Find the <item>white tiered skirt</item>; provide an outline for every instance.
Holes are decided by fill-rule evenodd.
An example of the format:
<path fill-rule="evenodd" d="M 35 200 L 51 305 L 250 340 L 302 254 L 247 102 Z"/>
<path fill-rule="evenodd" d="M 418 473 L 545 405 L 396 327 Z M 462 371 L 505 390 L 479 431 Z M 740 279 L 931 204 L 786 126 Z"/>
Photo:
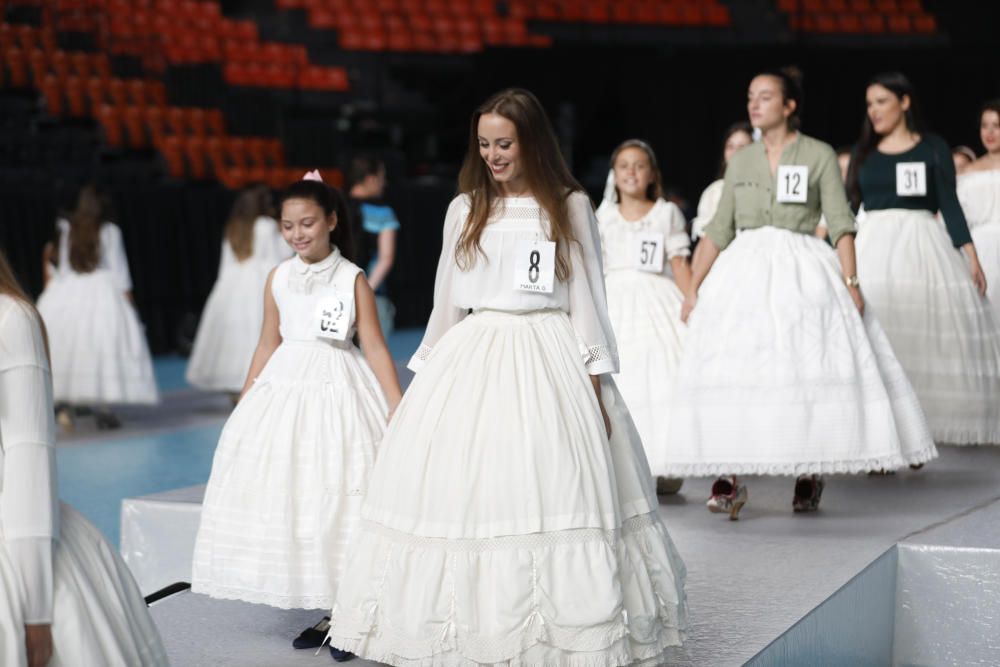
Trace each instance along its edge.
<path fill-rule="evenodd" d="M 164 667 L 169 663 L 161 640 L 140 592 L 124 562 L 93 525 L 67 504 L 60 506 L 60 534 L 55 546 L 53 561 L 54 577 L 54 599 L 52 627 L 53 655 L 47 667 L 72 667 L 86 665 L 113 667 Z M 22 667 L 28 665 L 25 650 L 24 623 L 20 607 L 20 579 L 8 558 L 0 535 L 0 663 L 6 667 Z"/>
<path fill-rule="evenodd" d="M 927 211 L 887 210 L 869 212 L 859 231 L 857 242 L 858 268 L 864 294 L 886 332 L 896 354 L 919 397 L 936 442 L 949 444 L 1000 444 L 1000 331 L 992 307 L 975 289 L 963 254 L 954 248 L 942 223 Z"/>
<path fill-rule="evenodd" d="M 697 304 L 689 320 L 688 341 L 680 362 L 669 424 L 670 459 L 666 472 L 675 477 L 733 474 L 796 475 L 810 473 L 848 473 L 895 468 L 928 461 L 937 455 L 918 400 L 870 308 L 862 319 L 844 283 L 836 254 L 826 243 L 814 237 L 772 227 L 742 231 L 718 259 L 701 287 Z"/>
<path fill-rule="evenodd" d="M 189 383 L 202 389 L 237 393 L 241 391 L 260 336 L 263 314 L 263 303 L 266 280 L 271 267 L 259 260 L 249 259 L 229 267 L 219 278 L 213 288 L 204 307 L 189 361 L 186 376 Z"/>
<path fill-rule="evenodd" d="M 680 318 L 683 296 L 674 282 L 665 276 L 634 270 L 610 271 L 605 278 L 609 315 L 617 342 L 620 358 L 620 372 L 615 375 L 615 381 L 625 401 L 640 436 L 653 475 L 664 475 L 669 457 L 669 443 L 667 439 L 668 411 L 687 328 Z"/>
<path fill-rule="evenodd" d="M 665 648 L 680 644 L 685 620 L 684 567 L 659 517 L 655 493 L 635 428 L 611 379 L 604 382 L 602 394 L 614 426 L 610 444 L 568 315 L 557 310 L 526 314 L 480 312 L 470 315 L 442 338 L 407 391 L 382 444 L 356 538 L 332 614 L 331 644 L 373 660 L 407 667 L 559 665 L 569 667 L 609 667 L 634 664 L 660 664 Z"/>
<path fill-rule="evenodd" d="M 53 278 L 39 297 L 38 309 L 46 325 L 50 350 L 54 397 L 56 401 L 77 404 L 151 404 L 159 400 L 150 354 L 144 332 L 135 309 L 115 283 L 111 273 L 103 268 L 89 273 L 66 273 Z"/>
<path fill-rule="evenodd" d="M 992 223 L 971 228 L 971 232 L 980 262 L 987 280 L 987 297 L 993 307 L 994 319 L 995 323 L 1000 327 L 1000 223 Z"/>
<path fill-rule="evenodd" d="M 192 590 L 215 597 L 261 603 L 280 608 L 329 608 L 333 603 L 345 553 L 357 525 L 376 450 L 384 432 L 387 408 L 381 389 L 358 349 L 348 343 L 339 348 L 322 342 L 285 342 L 276 350 L 255 383 L 227 421 L 217 447 L 203 505 L 193 564 Z"/>

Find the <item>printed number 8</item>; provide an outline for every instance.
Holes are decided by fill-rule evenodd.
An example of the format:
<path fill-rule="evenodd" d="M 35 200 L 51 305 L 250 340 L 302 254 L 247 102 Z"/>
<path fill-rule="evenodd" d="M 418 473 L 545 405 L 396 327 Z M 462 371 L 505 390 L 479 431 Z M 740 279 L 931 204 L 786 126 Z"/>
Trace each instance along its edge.
<path fill-rule="evenodd" d="M 528 275 L 530 283 L 535 283 L 539 280 L 540 270 L 540 254 L 536 249 L 530 252 L 529 261 L 529 266 Z"/>

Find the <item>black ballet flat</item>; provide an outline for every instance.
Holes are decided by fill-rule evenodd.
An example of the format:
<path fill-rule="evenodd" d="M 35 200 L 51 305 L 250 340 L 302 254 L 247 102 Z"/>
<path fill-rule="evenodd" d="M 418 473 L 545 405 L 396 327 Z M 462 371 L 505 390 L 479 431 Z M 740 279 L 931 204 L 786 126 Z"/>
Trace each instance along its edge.
<path fill-rule="evenodd" d="M 326 616 L 315 625 L 301 632 L 299 636 L 293 640 L 293 647 L 296 649 L 313 649 L 321 647 L 325 639 L 330 626 L 330 617 Z"/>
<path fill-rule="evenodd" d="M 333 660 L 337 662 L 346 662 L 354 659 L 358 656 L 350 652 L 339 649 L 331 645 L 329 648 Z"/>

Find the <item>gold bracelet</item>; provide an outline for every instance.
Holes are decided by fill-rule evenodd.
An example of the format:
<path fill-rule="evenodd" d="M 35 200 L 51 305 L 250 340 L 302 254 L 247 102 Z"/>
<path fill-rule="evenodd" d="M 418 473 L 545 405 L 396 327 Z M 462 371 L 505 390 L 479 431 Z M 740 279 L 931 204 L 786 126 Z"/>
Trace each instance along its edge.
<path fill-rule="evenodd" d="M 857 275 L 853 275 L 844 278 L 845 283 L 848 288 L 857 287 L 861 284 Z"/>

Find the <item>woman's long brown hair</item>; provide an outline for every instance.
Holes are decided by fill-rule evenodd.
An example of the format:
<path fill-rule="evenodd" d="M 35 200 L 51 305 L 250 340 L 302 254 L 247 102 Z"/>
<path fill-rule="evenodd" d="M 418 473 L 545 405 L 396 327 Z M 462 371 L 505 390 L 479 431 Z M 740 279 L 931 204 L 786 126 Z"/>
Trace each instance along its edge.
<path fill-rule="evenodd" d="M 2 249 L 0 249 L 0 294 L 6 295 L 22 303 L 32 314 L 36 319 L 40 327 L 45 345 L 47 357 L 49 353 L 48 344 L 48 340 L 44 322 L 35 308 L 31 300 L 19 284 L 7 259 Z"/>
<path fill-rule="evenodd" d="M 69 219 L 70 224 L 69 247 L 69 262 L 73 270 L 79 273 L 88 273 L 97 268 L 100 258 L 100 228 L 103 221 L 102 217 L 103 207 L 99 194 L 94 186 L 85 186 L 80 191 L 75 208 Z"/>
<path fill-rule="evenodd" d="M 253 254 L 254 224 L 258 217 L 269 215 L 273 215 L 270 191 L 266 186 L 258 185 L 245 189 L 237 196 L 225 227 L 225 236 L 238 260 L 243 261 Z"/>
<path fill-rule="evenodd" d="M 515 126 L 524 176 L 532 194 L 550 220 L 549 240 L 557 243 L 556 276 L 564 281 L 570 277 L 571 269 L 567 247 L 575 240 L 569 218 L 567 199 L 570 194 L 583 189 L 572 176 L 564 160 L 550 122 L 539 100 L 528 90 L 513 88 L 496 93 L 474 111 L 470 124 L 468 150 L 459 175 L 459 192 L 470 196 L 470 212 L 457 243 L 456 260 L 460 268 L 467 269 L 475 263 L 477 255 L 482 254 L 481 237 L 491 215 L 502 200 L 501 192 L 480 153 L 478 127 L 481 116 L 493 113 L 510 120 Z"/>

